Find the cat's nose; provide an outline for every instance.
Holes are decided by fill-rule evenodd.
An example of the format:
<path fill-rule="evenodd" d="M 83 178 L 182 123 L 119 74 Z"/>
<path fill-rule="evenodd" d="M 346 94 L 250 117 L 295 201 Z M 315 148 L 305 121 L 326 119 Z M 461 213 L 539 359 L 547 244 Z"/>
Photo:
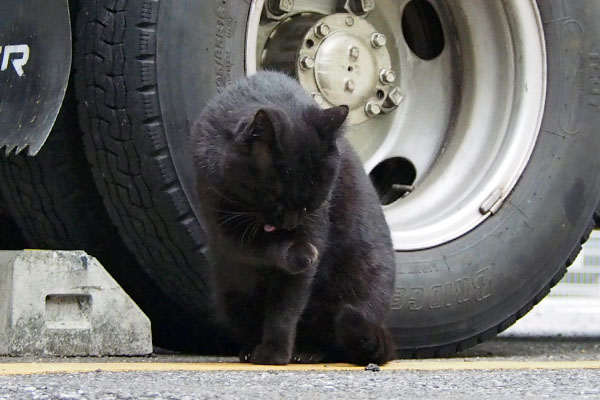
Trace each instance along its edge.
<path fill-rule="evenodd" d="M 286 212 L 283 217 L 282 228 L 286 230 L 293 230 L 298 227 L 300 217 L 300 213 L 298 212 Z"/>

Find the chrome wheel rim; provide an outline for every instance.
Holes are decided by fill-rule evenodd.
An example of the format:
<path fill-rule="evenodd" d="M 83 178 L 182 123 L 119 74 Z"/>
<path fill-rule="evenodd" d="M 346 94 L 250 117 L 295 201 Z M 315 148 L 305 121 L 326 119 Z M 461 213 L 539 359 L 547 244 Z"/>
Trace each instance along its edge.
<path fill-rule="evenodd" d="M 337 1 L 295 0 L 256 0 L 252 3 L 247 27 L 246 71 L 249 76 L 262 67 L 280 69 L 297 76 L 303 86 L 322 107 L 351 103 L 348 138 L 356 149 L 381 196 L 385 215 L 391 229 L 395 250 L 406 251 L 437 246 L 464 235 L 500 209 L 521 175 L 534 148 L 543 114 L 546 85 L 546 57 L 542 26 L 535 1 L 511 0 L 500 2 L 452 2 L 416 0 L 349 0 L 341 7 Z M 365 56 L 364 64 L 353 63 L 358 48 L 358 58 Z M 375 44 L 374 34 L 382 35 L 385 39 Z M 355 20 L 352 26 L 346 23 L 348 18 Z"/>

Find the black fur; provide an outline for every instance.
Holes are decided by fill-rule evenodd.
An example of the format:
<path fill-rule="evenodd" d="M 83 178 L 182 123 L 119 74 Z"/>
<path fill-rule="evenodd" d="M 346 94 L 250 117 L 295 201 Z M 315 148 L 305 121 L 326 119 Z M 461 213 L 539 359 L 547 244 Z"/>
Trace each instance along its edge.
<path fill-rule="evenodd" d="M 241 343 L 240 360 L 261 364 L 284 364 L 291 362 L 345 361 L 360 364 L 388 362 L 395 354 L 392 338 L 382 324 L 388 308 L 393 286 L 395 266 L 389 230 L 384 218 L 378 198 L 358 158 L 343 135 L 343 123 L 349 110 L 345 105 L 322 111 L 292 78 L 276 72 L 261 72 L 230 86 L 207 105 L 191 132 L 198 191 L 203 222 L 209 235 L 209 256 L 216 315 Z"/>

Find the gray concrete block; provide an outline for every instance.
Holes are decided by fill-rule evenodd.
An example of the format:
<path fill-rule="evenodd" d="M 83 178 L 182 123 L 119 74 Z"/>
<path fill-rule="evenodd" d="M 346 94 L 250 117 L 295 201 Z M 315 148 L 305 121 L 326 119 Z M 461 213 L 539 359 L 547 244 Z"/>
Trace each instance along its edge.
<path fill-rule="evenodd" d="M 46 355 L 65 356 L 88 355 L 144 355 L 152 352 L 150 321 L 96 259 L 81 251 L 49 251 L 28 250 L 24 251 L 0 251 L 0 355 Z"/>

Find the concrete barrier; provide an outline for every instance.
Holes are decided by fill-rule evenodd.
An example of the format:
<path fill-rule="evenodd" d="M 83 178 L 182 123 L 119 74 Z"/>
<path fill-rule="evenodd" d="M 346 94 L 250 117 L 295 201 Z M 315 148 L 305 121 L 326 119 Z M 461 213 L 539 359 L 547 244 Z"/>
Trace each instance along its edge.
<path fill-rule="evenodd" d="M 0 251 L 0 355 L 44 355 L 63 356 L 96 355 L 144 355 L 152 352 L 150 321 L 96 259 L 81 251 L 47 251 L 28 250 L 24 251 Z"/>

